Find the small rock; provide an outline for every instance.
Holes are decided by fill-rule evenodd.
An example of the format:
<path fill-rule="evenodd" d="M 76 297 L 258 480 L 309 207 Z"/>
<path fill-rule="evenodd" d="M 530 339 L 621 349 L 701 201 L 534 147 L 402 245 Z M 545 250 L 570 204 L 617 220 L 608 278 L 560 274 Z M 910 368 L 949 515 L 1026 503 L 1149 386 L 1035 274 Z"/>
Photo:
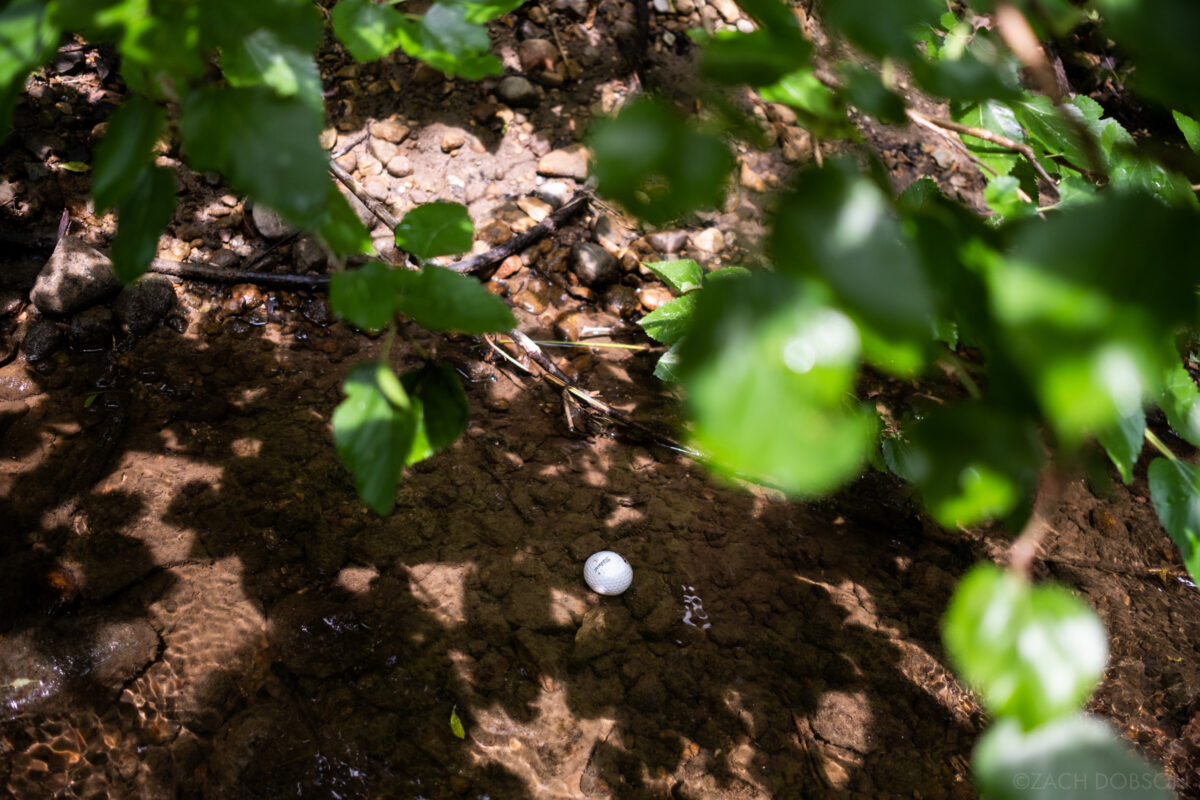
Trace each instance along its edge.
<path fill-rule="evenodd" d="M 108 257 L 92 246 L 75 237 L 63 236 L 46 264 L 39 273 L 29 299 L 44 313 L 71 314 L 103 300 L 117 292 L 121 286 Z"/>
<path fill-rule="evenodd" d="M 534 107 L 540 102 L 540 95 L 536 87 L 526 78 L 519 76 L 508 76 L 502 80 L 497 90 L 499 97 L 511 106 L 524 107 Z"/>
<path fill-rule="evenodd" d="M 578 341 L 582 339 L 609 334 L 618 323 L 614 317 L 600 312 L 572 311 L 564 314 L 557 319 L 554 327 L 556 335 L 567 341 Z"/>
<path fill-rule="evenodd" d="M 165 277 L 151 274 L 124 288 L 114 304 L 113 309 L 118 322 L 123 330 L 134 335 L 143 335 L 156 327 L 169 311 L 175 299 L 173 284 Z"/>
<path fill-rule="evenodd" d="M 73 316 L 70 323 L 69 337 L 74 348 L 84 351 L 96 351 L 106 349 L 111 345 L 115 328 L 115 322 L 112 310 L 104 306 L 97 306 L 84 310 Z"/>
<path fill-rule="evenodd" d="M 618 606 L 601 605 L 592 608 L 584 614 L 581 624 L 575 635 L 573 657 L 576 661 L 587 661 L 605 653 L 622 644 L 626 638 L 625 632 L 631 622 L 631 616 L 624 607 Z"/>
<path fill-rule="evenodd" d="M 534 279 L 528 282 L 525 288 L 513 297 L 513 304 L 533 314 L 539 314 L 548 307 L 549 287 L 544 281 Z"/>
<path fill-rule="evenodd" d="M 597 241 L 610 249 L 619 250 L 628 244 L 635 236 L 634 232 L 613 216 L 608 214 L 601 214 L 596 220 L 594 228 Z"/>
<path fill-rule="evenodd" d="M 9 291 L 0 291 L 0 318 L 4 318 L 12 316 L 19 312 L 26 302 L 25 298 L 22 293 L 15 291 Z"/>
<path fill-rule="evenodd" d="M 224 304 L 225 311 L 231 314 L 236 314 L 251 310 L 262 305 L 265 299 L 262 291 L 257 285 L 247 283 L 234 285 L 230 290 L 230 294 Z"/>
<path fill-rule="evenodd" d="M 782 132 L 781 139 L 782 154 L 785 161 L 789 163 L 805 163 L 813 158 L 813 149 L 811 136 L 808 131 L 795 127 L 785 127 Z"/>
<path fill-rule="evenodd" d="M 504 259 L 497 268 L 492 278 L 499 280 L 505 280 L 518 272 L 524 267 L 524 263 L 519 255 L 513 254 Z"/>
<path fill-rule="evenodd" d="M 260 235 L 267 239 L 279 239 L 294 233 L 296 229 L 289 224 L 274 210 L 261 204 L 255 204 L 251 210 L 251 219 L 254 227 Z"/>
<path fill-rule="evenodd" d="M 677 230 L 675 231 L 661 231 L 649 234 L 646 238 L 647 242 L 657 251 L 665 254 L 678 253 L 686 246 L 689 235 L 687 231 Z"/>
<path fill-rule="evenodd" d="M 413 72 L 412 81 L 416 86 L 432 86 L 443 82 L 445 77 L 443 73 L 424 62 L 419 62 Z"/>
<path fill-rule="evenodd" d="M 492 120 L 496 115 L 498 108 L 496 102 L 486 99 L 474 105 L 471 110 L 471 115 L 476 122 L 482 125 L 486 124 Z"/>
<path fill-rule="evenodd" d="M 337 128 L 330 126 L 323 129 L 319 139 L 320 146 L 325 150 L 332 150 L 337 143 L 338 135 Z"/>
<path fill-rule="evenodd" d="M 565 182 L 559 181 L 549 181 L 540 186 L 536 191 L 536 195 L 547 203 L 552 207 L 556 209 L 562 206 L 568 200 L 572 193 L 571 189 Z"/>
<path fill-rule="evenodd" d="M 328 252 L 318 239 L 311 236 L 302 236 L 293 247 L 292 253 L 298 267 L 304 271 L 320 271 L 328 266 Z"/>
<path fill-rule="evenodd" d="M 595 287 L 611 283 L 620 277 L 619 261 L 599 244 L 585 242 L 574 245 L 571 250 L 571 267 L 584 285 Z"/>
<path fill-rule="evenodd" d="M 720 252 L 724 248 L 725 244 L 724 236 L 720 230 L 716 228 L 709 228 L 704 230 L 691 234 L 690 240 L 693 248 L 702 253 L 707 254 L 715 254 Z"/>
<path fill-rule="evenodd" d="M 639 290 L 639 299 L 642 307 L 649 311 L 653 311 L 675 298 L 669 289 L 664 286 L 651 284 L 643 287 Z"/>
<path fill-rule="evenodd" d="M 369 129 L 370 134 L 376 138 L 392 144 L 400 144 L 409 134 L 411 128 L 395 119 L 387 119 L 373 123 Z"/>
<path fill-rule="evenodd" d="M 743 161 L 740 168 L 740 173 L 739 180 L 741 185 L 746 188 L 756 192 L 767 192 L 768 188 L 767 184 L 763 177 L 753 170 L 747 162 Z"/>
<path fill-rule="evenodd" d="M 517 200 L 518 205 L 526 214 L 537 222 L 543 221 L 554 209 L 550 204 L 538 198 L 527 196 Z"/>
<path fill-rule="evenodd" d="M 331 308 L 326 297 L 313 297 L 306 301 L 302 308 L 302 315 L 310 322 L 320 327 L 325 327 L 332 323 L 334 318 Z"/>
<path fill-rule="evenodd" d="M 383 164 L 387 164 L 397 153 L 398 145 L 381 138 L 372 138 L 369 147 L 370 153 Z"/>
<path fill-rule="evenodd" d="M 63 339 L 63 334 L 59 324 L 47 319 L 38 319 L 31 323 L 26 331 L 22 344 L 22 351 L 26 360 L 30 362 L 38 362 L 48 357 L 61 346 Z"/>
<path fill-rule="evenodd" d="M 380 175 L 374 175 L 367 178 L 363 181 L 363 188 L 367 195 L 377 200 L 384 201 L 389 197 L 390 187 L 388 180 Z"/>
<path fill-rule="evenodd" d="M 441 150 L 445 153 L 451 153 L 461 148 L 466 142 L 466 136 L 460 131 L 452 129 L 446 132 L 442 137 L 440 144 Z"/>
<path fill-rule="evenodd" d="M 410 175 L 414 172 L 414 167 L 410 158 L 404 154 L 398 154 L 388 161 L 386 167 L 388 173 L 395 177 L 406 177 Z"/>
<path fill-rule="evenodd" d="M 553 70 L 558 54 L 557 49 L 553 43 L 545 39 L 531 38 L 521 42 L 518 49 L 518 57 L 523 71 L 532 72 L 538 69 L 547 70 Z"/>
<path fill-rule="evenodd" d="M 743 18 L 736 21 L 736 29 L 743 34 L 753 33 L 755 30 L 755 26 L 753 22 L 747 19 Z"/>
<path fill-rule="evenodd" d="M 686 16 L 692 14 L 695 10 L 695 4 L 694 0 L 675 0 L 675 9 L 678 14 Z"/>
<path fill-rule="evenodd" d="M 492 246 L 502 244 L 512 238 L 513 233 L 509 225 L 498 219 L 491 219 L 478 229 L 477 234 L 478 239 Z"/>
<path fill-rule="evenodd" d="M 626 319 L 638 314 L 640 306 L 638 293 L 634 288 L 620 284 L 610 287 L 604 295 L 603 308 L 611 313 Z"/>
<path fill-rule="evenodd" d="M 547 177 L 564 177 L 582 181 L 587 179 L 590 154 L 587 148 L 579 144 L 574 144 L 567 147 L 551 151 L 540 159 L 537 166 L 537 173 Z"/>

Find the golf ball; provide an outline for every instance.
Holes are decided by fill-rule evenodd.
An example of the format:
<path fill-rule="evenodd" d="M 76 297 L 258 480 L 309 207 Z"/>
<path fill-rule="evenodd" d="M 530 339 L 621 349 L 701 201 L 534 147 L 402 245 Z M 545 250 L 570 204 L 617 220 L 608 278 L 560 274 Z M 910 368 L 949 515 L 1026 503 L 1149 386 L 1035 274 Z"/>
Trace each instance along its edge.
<path fill-rule="evenodd" d="M 583 570 L 585 580 L 591 589 L 599 594 L 612 596 L 621 594 L 628 589 L 632 581 L 633 573 L 631 565 L 620 555 L 611 551 L 599 551 L 590 556 L 585 563 Z"/>

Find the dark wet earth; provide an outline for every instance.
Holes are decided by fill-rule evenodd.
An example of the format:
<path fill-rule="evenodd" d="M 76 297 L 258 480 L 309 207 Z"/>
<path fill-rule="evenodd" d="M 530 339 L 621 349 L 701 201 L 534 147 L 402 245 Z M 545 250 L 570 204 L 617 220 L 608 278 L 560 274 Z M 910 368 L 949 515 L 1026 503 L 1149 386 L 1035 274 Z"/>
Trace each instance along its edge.
<path fill-rule="evenodd" d="M 565 415 L 561 391 L 494 358 L 479 342 L 403 332 L 463 375 L 472 412 L 468 432 L 455 446 L 408 471 L 394 514 L 384 520 L 363 509 L 333 448 L 328 424 L 347 370 L 381 343 L 332 319 L 323 295 L 175 282 L 152 323 L 138 316 L 148 305 L 105 301 L 72 315 L 41 314 L 25 299 L 65 206 L 83 235 L 103 246 L 113 221 L 88 213 L 86 179 L 54 165 L 87 156 L 108 86 L 85 65 L 67 65 L 17 111 L 18 134 L 0 150 L 0 230 L 14 243 L 0 262 L 0 788 L 15 798 L 642 798 L 973 797 L 968 758 L 986 719 L 946 667 L 938 621 L 957 580 L 975 560 L 1005 557 L 1006 538 L 996 531 L 942 531 L 922 516 L 898 484 L 873 471 L 832 499 L 796 504 L 763 490 L 718 485 L 685 456 L 600 419 Z M 334 90 L 338 143 L 375 131 L 343 158 L 345 168 L 401 211 L 428 198 L 464 201 L 488 245 L 531 225 L 550 183 L 578 189 L 584 176 L 537 175 L 544 157 L 583 135 L 588 114 L 610 110 L 631 92 L 610 34 L 629 22 L 629 4 L 599 3 L 596 14 L 557 17 L 564 48 L 586 68 L 579 83 L 540 83 L 537 105 L 515 113 L 487 87 L 450 86 L 404 61 L 357 69 L 366 93 Z M 1077 588 L 1106 620 L 1113 655 L 1092 708 L 1167 772 L 1184 797 L 1200 797 L 1200 595 L 1180 578 L 1178 555 L 1155 519 L 1142 474 L 1129 487 L 1069 484 L 1054 512 L 1039 573 Z M 672 231 L 642 232 L 602 205 L 496 273 L 489 287 L 513 301 L 523 331 L 538 339 L 593 337 L 647 345 L 628 323 L 663 300 L 665 290 L 637 262 L 683 254 L 712 266 L 741 262 L 753 248 L 766 191 L 813 154 L 806 133 L 762 103 L 753 108 L 776 134 L 768 152 L 742 152 L 738 186 L 726 207 Z M 159 255 L 229 265 L 267 249 L 242 200 L 211 180 L 181 172 L 182 204 Z M 654 430 L 672 430 L 678 408 L 651 373 L 656 352 L 547 349 L 574 379 Z M 927 171 L 969 201 L 979 176 L 941 162 L 954 156 L 913 129 L 888 129 L 869 136 L 899 186 Z M 677 0 L 679 19 L 655 17 L 657 78 L 682 80 L 687 57 L 660 44 L 691 25 L 735 25 Z M 585 558 L 601 548 L 619 551 L 634 565 L 633 588 L 615 599 L 590 593 L 580 574 Z M 555 20 L 524 11 L 497 40 L 509 71 L 522 70 L 517 43 L 548 35 Z M 620 267 L 611 285 L 580 280 L 572 254 L 582 242 L 602 246 Z M 306 239 L 284 241 L 264 269 L 321 271 L 322 254 Z M 882 381 L 872 399 L 890 405 L 938 388 Z M 379 129 L 398 79 L 416 105 Z M 391 358 L 398 369 L 418 365 L 417 350 L 398 339 Z"/>

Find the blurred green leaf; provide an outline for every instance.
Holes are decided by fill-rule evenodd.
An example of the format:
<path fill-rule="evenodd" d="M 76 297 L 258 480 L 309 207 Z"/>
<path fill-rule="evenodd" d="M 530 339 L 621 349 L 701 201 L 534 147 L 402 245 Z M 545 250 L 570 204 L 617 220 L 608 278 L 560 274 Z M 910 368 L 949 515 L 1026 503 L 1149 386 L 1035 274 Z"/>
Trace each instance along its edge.
<path fill-rule="evenodd" d="M 908 441 L 903 444 L 903 472 L 894 469 L 898 475 L 916 485 L 928 510 L 941 525 L 950 528 L 973 525 L 1009 514 L 1033 494 L 1044 459 L 1043 448 L 1035 427 L 1028 421 L 1011 413 L 974 402 L 931 409 L 925 418 L 901 431 Z"/>
<path fill-rule="evenodd" d="M 933 61 L 919 60 L 912 63 L 913 74 L 922 88 L 934 95 L 950 98 L 955 101 L 979 103 L 1018 99 L 1019 93 L 1002 78 L 1003 73 L 993 65 L 980 60 L 969 50 L 956 59 Z"/>
<path fill-rule="evenodd" d="M 853 322 L 840 312 L 806 297 L 795 283 L 762 272 L 746 279 L 723 281 L 720 291 L 701 290 L 692 326 L 681 346 L 679 367 L 694 425 L 693 441 L 719 472 L 775 485 L 789 492 L 804 494 L 828 491 L 852 477 L 862 469 L 875 434 L 875 420 L 853 401 L 851 392 L 858 364 L 859 338 Z"/>
<path fill-rule="evenodd" d="M 673 290 L 680 295 L 698 288 L 702 285 L 703 277 L 703 269 L 698 263 L 691 259 L 669 261 L 649 262 L 643 265 L 649 269 Z"/>
<path fill-rule="evenodd" d="M 1009 175 L 1001 175 L 989 179 L 984 192 L 984 197 L 988 207 L 995 213 L 994 222 L 1033 216 L 1038 212 L 1035 203 L 1020 197 L 1020 183 L 1017 177 Z"/>
<path fill-rule="evenodd" d="M 1077 800 L 1168 800 L 1173 796 L 1171 779 L 1132 752 L 1107 723 L 1083 714 L 1075 714 L 1049 722 L 1033 731 L 1025 732 L 1015 719 L 999 719 L 979 740 L 973 756 L 974 775 L 982 795 L 991 800 L 1057 800 L 1067 797 Z"/>
<path fill-rule="evenodd" d="M 489 52 L 491 42 L 485 26 L 467 19 L 473 13 L 467 8 L 451 2 L 435 2 L 415 24 L 406 22 L 398 30 L 401 45 L 408 55 L 423 60 L 436 69 L 448 74 L 476 80 L 502 71 L 501 61 Z"/>
<path fill-rule="evenodd" d="M 1179 549 L 1185 565 L 1194 582 L 1200 583 L 1200 468 L 1186 462 L 1159 457 L 1150 462 L 1148 477 L 1152 500 L 1159 519 Z"/>
<path fill-rule="evenodd" d="M 1200 154 L 1200 122 L 1178 111 L 1172 111 L 1173 117 L 1176 123 L 1184 137 L 1190 149 L 1195 153 Z"/>
<path fill-rule="evenodd" d="M 176 204 L 176 183 L 174 171 L 146 164 L 119 207 L 119 226 L 111 251 L 114 271 L 121 282 L 130 283 L 146 271 L 157 252 L 159 237 L 173 217 Z"/>
<path fill-rule="evenodd" d="M 638 323 L 648 335 L 665 345 L 672 346 L 679 342 L 689 330 L 698 299 L 697 295 L 693 293 L 673 299 L 641 318 Z"/>
<path fill-rule="evenodd" d="M 5 5 L 0 11 L 0 141 L 8 134 L 12 108 L 17 98 L 24 88 L 24 80 L 28 73 L 50 57 L 58 43 L 59 31 L 51 20 L 47 3 L 36 0 L 16 0 Z"/>
<path fill-rule="evenodd" d="M 1195 68 L 1195 31 L 1200 30 L 1200 6 L 1190 0 L 1095 0 L 1104 21 L 1104 31 L 1115 40 L 1136 66 L 1132 78 L 1136 90 L 1186 114 L 1200 117 L 1200 71 Z"/>
<path fill-rule="evenodd" d="M 330 290 L 329 295 L 331 307 L 335 313 L 362 330 L 380 330 L 391 321 L 397 312 L 397 283 L 395 279 L 395 270 L 378 261 L 372 261 L 357 269 L 337 272 L 330 276 Z"/>
<path fill-rule="evenodd" d="M 468 401 L 453 367 L 443 362 L 407 372 L 401 376 L 401 382 L 413 403 L 417 419 L 417 423 L 411 448 L 406 459 L 406 464 L 410 465 L 427 458 L 453 443 L 466 431 L 469 415 Z"/>
<path fill-rule="evenodd" d="M 485 0 L 481 3 L 477 0 L 455 0 L 454 4 L 459 5 L 464 9 L 465 20 L 475 23 L 485 23 L 516 10 L 524 4 L 525 0 Z"/>
<path fill-rule="evenodd" d="M 1133 480 L 1133 469 L 1143 448 L 1146 423 L 1144 410 L 1140 406 L 1130 412 L 1122 415 L 1115 424 L 1098 431 L 1097 437 L 1121 475 L 1123 482 L 1128 485 Z"/>
<path fill-rule="evenodd" d="M 916 59 L 915 43 L 926 26 L 936 25 L 940 15 L 945 11 L 945 5 L 935 0 L 905 0 L 901 2 L 878 2 L 874 0 L 827 0 L 822 9 L 822 24 L 840 32 L 872 56 L 898 56 L 906 60 Z"/>
<path fill-rule="evenodd" d="M 353 475 L 359 496 L 374 512 L 382 516 L 390 512 L 393 506 L 396 487 L 410 451 L 417 424 L 417 418 L 411 403 L 400 382 L 387 365 L 371 361 L 357 364 L 348 375 L 343 387 L 346 397 L 335 409 L 332 418 L 334 440 L 340 458 Z"/>
<path fill-rule="evenodd" d="M 339 0 L 330 13 L 330 17 L 335 33 L 356 61 L 367 62 L 381 58 L 399 47 L 401 40 L 401 27 L 407 24 L 406 18 L 390 4 L 378 4 L 369 0 Z"/>
<path fill-rule="evenodd" d="M 323 117 L 298 98 L 282 98 L 263 86 L 246 88 L 207 88 L 191 93 L 182 107 L 180 131 L 190 164 L 196 169 L 219 171 L 226 176 L 233 187 L 278 211 L 289 221 L 302 227 L 313 227 L 320 223 L 328 200 L 327 156 L 318 143 Z"/>
<path fill-rule="evenodd" d="M 1200 392 L 1191 376 L 1182 364 L 1177 359 L 1166 371 L 1162 390 L 1158 398 L 1158 404 L 1164 412 L 1171 427 L 1176 433 L 1194 446 L 1200 446 Z"/>
<path fill-rule="evenodd" d="M 795 110 L 801 123 L 816 135 L 827 137 L 840 137 L 852 135 L 855 130 L 848 120 L 840 97 L 822 83 L 808 67 L 787 74 L 772 86 L 759 87 L 759 95 L 764 101 L 784 104 Z"/>
<path fill-rule="evenodd" d="M 670 383 L 681 383 L 681 378 L 678 371 L 680 361 L 679 359 L 680 343 L 676 342 L 661 356 L 656 364 L 653 374 L 662 381 Z"/>
<path fill-rule="evenodd" d="M 896 219 L 891 204 L 882 191 L 848 162 L 838 162 L 820 169 L 809 169 L 798 178 L 796 191 L 782 202 L 776 216 L 771 248 L 780 270 L 821 276 L 850 308 L 885 334 L 930 337 L 933 314 L 933 298 L 926 279 Z"/>
<path fill-rule="evenodd" d="M 96 149 L 92 187 L 92 195 L 99 213 L 119 204 L 129 194 L 137 180 L 142 177 L 143 169 L 152 162 L 153 149 L 166 121 L 166 110 L 140 95 L 133 95 L 124 102 L 111 117 L 104 137 Z"/>
<path fill-rule="evenodd" d="M 706 77 L 720 83 L 760 86 L 772 84 L 808 63 L 811 47 L 803 37 L 783 40 L 769 29 L 761 28 L 748 33 L 733 31 L 720 31 L 710 38 L 703 47 L 699 63 L 700 72 Z"/>
<path fill-rule="evenodd" d="M 718 205 L 723 195 L 725 182 L 734 164 L 730 151 L 719 138 L 702 127 L 688 121 L 663 102 L 642 97 L 626 105 L 615 119 L 597 123 L 591 142 L 595 158 L 593 168 L 600 193 L 618 201 L 634 214 L 651 223 L 664 223 L 701 207 Z"/>
<path fill-rule="evenodd" d="M 474 237 L 474 227 L 466 208 L 461 204 L 437 201 L 419 205 L 407 213 L 394 231 L 396 247 L 422 260 L 438 256 L 462 253 L 471 249 Z"/>
<path fill-rule="evenodd" d="M 392 274 L 399 291 L 396 302 L 396 309 L 429 330 L 440 331 L 454 331 L 471 334 L 506 331 L 516 327 L 516 320 L 503 300 L 487 291 L 476 279 L 439 267 L 427 266 L 418 271 L 396 270 Z"/>
<path fill-rule="evenodd" d="M 297 97 L 319 113 L 324 113 L 323 87 L 311 52 L 285 43 L 274 30 L 260 28 L 221 53 L 221 68 L 231 85 L 240 87 L 267 86 L 281 97 Z"/>
<path fill-rule="evenodd" d="M 884 86 L 878 74 L 859 65 L 845 62 L 838 71 L 843 80 L 842 93 L 847 103 L 855 107 L 860 111 L 888 124 L 899 125 L 907 123 L 906 104 L 901 97 Z"/>
<path fill-rule="evenodd" d="M 348 202 L 332 181 L 328 181 L 327 196 L 327 206 L 319 221 L 317 232 L 333 252 L 340 257 L 375 252 L 369 231 L 355 213 Z"/>
<path fill-rule="evenodd" d="M 1094 611 L 1067 590 L 1057 585 L 1034 586 L 1023 578 L 989 563 L 976 565 L 963 577 L 950 601 L 943 625 L 943 642 L 957 670 L 980 694 L 992 715 L 1013 718 L 1025 732 L 1075 713 L 1087 699 L 1102 674 L 1108 655 L 1104 628 Z"/>

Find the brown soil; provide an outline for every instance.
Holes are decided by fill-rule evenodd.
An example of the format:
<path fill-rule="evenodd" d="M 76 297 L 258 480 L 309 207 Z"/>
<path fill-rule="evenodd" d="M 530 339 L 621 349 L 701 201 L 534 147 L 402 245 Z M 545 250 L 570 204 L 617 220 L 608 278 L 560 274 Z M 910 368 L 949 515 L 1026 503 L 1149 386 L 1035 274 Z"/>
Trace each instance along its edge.
<path fill-rule="evenodd" d="M 87 213 L 87 177 L 58 167 L 86 157 L 119 92 L 98 52 L 35 78 L 0 157 L 3 228 L 27 234 L 0 262 L 4 287 L 0 380 L 0 561 L 6 581 L 0 592 L 0 785 L 15 797 L 645 798 L 970 797 L 969 751 L 986 722 L 977 703 L 946 668 L 938 621 L 959 576 L 976 560 L 1005 557 L 1006 538 L 997 531 L 942 531 L 923 517 L 899 483 L 873 471 L 829 500 L 795 504 L 764 490 L 717 485 L 687 458 L 594 418 L 566 420 L 558 391 L 491 358 L 477 342 L 406 331 L 412 341 L 454 363 L 464 376 L 473 415 L 465 438 L 407 473 L 395 513 L 384 520 L 363 509 L 332 446 L 328 423 L 350 364 L 377 354 L 380 343 L 331 318 L 323 296 L 176 283 L 177 306 L 155 331 L 93 352 L 66 348 L 35 364 L 14 350 L 39 315 L 21 300 L 66 207 L 86 238 L 105 242 L 113 222 Z M 494 107 L 495 83 L 451 85 L 400 57 L 358 68 L 331 49 L 322 67 L 336 78 L 330 107 L 344 143 L 373 121 L 395 115 L 413 131 L 400 145 L 413 175 L 394 179 L 361 143 L 348 163 L 361 181 L 379 176 L 395 212 L 432 198 L 467 202 L 478 227 L 529 225 L 512 203 L 537 189 L 537 158 L 584 135 L 590 117 L 633 92 L 614 37 L 631 33 L 632 8 L 605 2 L 578 18 L 568 9 L 552 18 L 564 47 L 585 69 L 520 117 Z M 1111 664 L 1092 707 L 1167 772 L 1185 796 L 1200 796 L 1200 594 L 1179 577 L 1178 555 L 1157 523 L 1142 474 L 1131 487 L 1069 484 L 1054 509 L 1040 573 L 1079 589 L 1110 628 Z M 570 243 L 599 238 L 649 260 L 652 248 L 614 211 L 598 206 L 491 286 L 512 299 L 524 332 L 548 340 L 586 319 L 618 327 L 618 341 L 647 343 L 628 325 L 662 289 L 629 257 L 620 286 L 594 293 L 564 268 Z M 808 137 L 749 97 L 745 107 L 770 121 L 775 147 L 742 153 L 748 169 L 724 210 L 690 219 L 688 229 L 722 231 L 723 247 L 688 251 L 710 265 L 738 263 L 754 250 L 769 189 L 812 153 Z M 162 245 L 164 257 L 242 260 L 267 248 L 246 223 L 243 202 L 212 182 L 186 173 L 180 210 Z M 590 390 L 649 426 L 669 430 L 677 407 L 652 375 L 654 351 L 549 351 Z M 978 177 L 945 142 L 921 129 L 866 129 L 899 188 L 923 173 L 978 206 Z M 656 16 L 650 80 L 681 95 L 689 92 L 685 30 L 703 17 Z M 616 599 L 590 593 L 580 577 L 583 560 L 599 548 L 621 551 L 635 567 L 633 588 Z M 521 11 L 496 32 L 509 73 L 518 73 L 517 39 L 547 35 Z M 304 242 L 281 246 L 266 267 L 293 271 Z M 885 381 L 879 397 L 912 398 L 927 388 Z M 417 365 L 416 349 L 396 346 L 396 367 Z M 458 132 L 464 145 L 444 153 L 446 134 Z M 451 713 L 461 718 L 467 738 L 453 736 Z"/>

